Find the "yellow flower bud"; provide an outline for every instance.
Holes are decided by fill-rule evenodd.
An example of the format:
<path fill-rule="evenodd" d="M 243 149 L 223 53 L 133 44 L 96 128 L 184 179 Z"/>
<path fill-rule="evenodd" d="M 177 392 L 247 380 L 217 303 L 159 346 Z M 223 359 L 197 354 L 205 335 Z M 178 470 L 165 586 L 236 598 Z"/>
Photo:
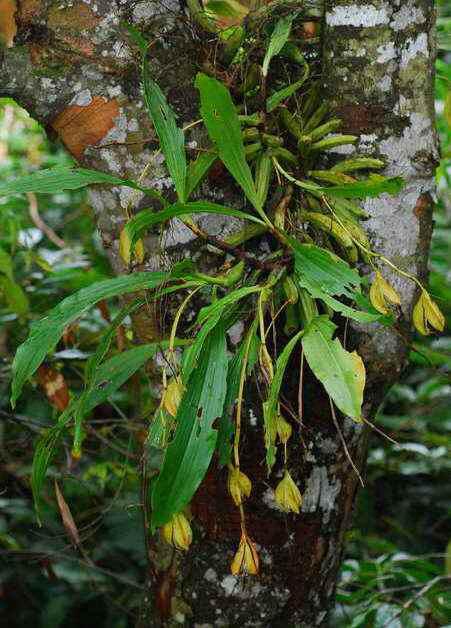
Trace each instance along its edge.
<path fill-rule="evenodd" d="M 391 313 L 388 306 L 390 304 L 400 305 L 401 301 L 399 296 L 395 289 L 384 278 L 379 271 L 376 271 L 375 278 L 370 288 L 369 297 L 370 295 L 370 300 L 375 309 L 381 313 L 387 315 Z"/>
<path fill-rule="evenodd" d="M 276 425 L 277 433 L 282 444 L 286 444 L 291 436 L 292 434 L 292 427 L 280 414 L 277 418 L 277 423 Z"/>
<path fill-rule="evenodd" d="M 231 564 L 231 573 L 234 575 L 244 574 L 245 575 L 257 575 L 259 571 L 259 557 L 255 545 L 245 533 L 242 533 L 238 549 Z"/>
<path fill-rule="evenodd" d="M 188 550 L 192 540 L 192 532 L 190 524 L 184 514 L 181 512 L 174 515 L 171 520 L 162 527 L 162 535 L 165 542 L 180 550 Z"/>
<path fill-rule="evenodd" d="M 238 468 L 230 466 L 228 480 L 228 490 L 235 504 L 238 506 L 242 503 L 244 497 L 249 497 L 252 488 L 252 484 L 248 476 L 238 469 Z"/>
<path fill-rule="evenodd" d="M 261 343 L 259 351 L 259 360 L 260 366 L 268 381 L 271 382 L 274 376 L 274 370 L 273 363 L 265 344 Z"/>
<path fill-rule="evenodd" d="M 300 492 L 290 475 L 288 471 L 285 471 L 284 477 L 279 483 L 275 490 L 275 499 L 280 508 L 285 512 L 289 512 L 291 511 L 299 514 L 299 509 L 302 503 L 302 497 Z"/>
<path fill-rule="evenodd" d="M 184 392 L 185 388 L 181 382 L 176 380 L 177 379 L 172 379 L 168 384 L 163 394 L 162 401 L 162 406 L 171 416 L 175 417 Z"/>
<path fill-rule="evenodd" d="M 121 232 L 119 242 L 119 252 L 121 257 L 125 264 L 129 265 L 131 260 L 131 243 L 130 238 L 126 230 L 124 228 Z M 143 243 L 141 239 L 139 239 L 135 242 L 134 249 L 134 257 L 138 263 L 142 263 L 144 259 L 145 255 Z"/>
<path fill-rule="evenodd" d="M 413 310 L 413 322 L 416 329 L 423 335 L 429 335 L 432 331 L 434 329 L 438 331 L 443 331 L 445 324 L 445 319 L 437 304 L 432 299 L 426 290 L 423 290 Z"/>

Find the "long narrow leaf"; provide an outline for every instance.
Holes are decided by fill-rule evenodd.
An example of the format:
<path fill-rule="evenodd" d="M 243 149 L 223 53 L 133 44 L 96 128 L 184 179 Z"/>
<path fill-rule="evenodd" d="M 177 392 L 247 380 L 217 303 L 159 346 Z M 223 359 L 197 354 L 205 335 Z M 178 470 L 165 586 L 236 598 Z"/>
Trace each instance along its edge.
<path fill-rule="evenodd" d="M 175 114 L 169 105 L 163 93 L 157 84 L 149 77 L 148 64 L 147 60 L 144 56 L 143 67 L 143 80 L 145 101 L 152 121 L 159 139 L 162 151 L 165 157 L 166 163 L 176 189 L 179 201 L 184 202 L 187 196 L 186 191 L 186 180 L 187 166 L 185 148 L 185 140 L 183 130 L 177 126 Z"/>
<path fill-rule="evenodd" d="M 291 15 L 281 18 L 276 24 L 272 33 L 268 47 L 263 61 L 262 72 L 264 76 L 267 76 L 271 59 L 279 53 L 288 40 L 291 30 L 292 22 L 295 17 Z"/>
<path fill-rule="evenodd" d="M 28 339 L 19 346 L 15 356 L 12 369 L 13 375 L 11 403 L 13 408 L 26 380 L 30 378 L 42 362 L 47 354 L 54 348 L 62 335 L 66 326 L 80 316 L 93 305 L 101 300 L 143 289 L 154 289 L 168 278 L 167 273 L 155 272 L 144 272 L 131 275 L 118 277 L 93 284 L 68 297 L 51 310 L 47 316 L 33 324 Z"/>
<path fill-rule="evenodd" d="M 0 196 L 30 192 L 45 194 L 51 194 L 60 192 L 64 190 L 74 190 L 86 187 L 93 184 L 108 184 L 116 186 L 123 186 L 142 191 L 146 194 L 155 198 L 164 204 L 167 204 L 164 198 L 156 191 L 148 188 L 144 188 L 140 186 L 133 181 L 114 176 L 103 172 L 80 168 L 66 167 L 58 167 L 47 169 L 0 184 Z"/>
<path fill-rule="evenodd" d="M 213 427 L 214 420 L 222 415 L 226 390 L 227 368 L 227 358 L 225 332 L 220 324 L 211 333 L 201 352 L 198 367 L 192 373 L 176 416 L 177 426 L 174 438 L 168 447 L 161 472 L 154 484 L 152 492 L 152 525 L 153 529 L 167 522 L 173 514 L 181 511 L 190 501 L 206 473 L 215 448 L 217 432 Z"/>
<path fill-rule="evenodd" d="M 309 67 L 306 63 L 305 67 L 305 71 L 303 77 L 294 83 L 272 94 L 266 101 L 266 109 L 268 113 L 272 112 L 279 104 L 293 95 L 305 82 L 308 77 L 309 73 Z"/>
<path fill-rule="evenodd" d="M 154 212 L 150 210 L 142 210 L 125 225 L 124 229 L 130 241 L 130 250 L 132 251 L 136 242 L 144 233 L 149 227 L 166 221 L 179 216 L 188 216 L 192 214 L 208 213 L 225 215 L 239 218 L 259 224 L 264 225 L 263 221 L 252 215 L 242 211 L 205 201 L 195 201 L 184 203 L 176 203 L 159 212 Z"/>
<path fill-rule="evenodd" d="M 249 200 L 255 208 L 261 211 L 261 206 L 259 201 L 250 169 L 246 160 L 238 115 L 230 94 L 227 88 L 220 82 L 204 74 L 198 73 L 195 84 L 200 93 L 201 105 L 201 113 L 210 137 L 217 149 L 221 160 L 242 189 Z"/>

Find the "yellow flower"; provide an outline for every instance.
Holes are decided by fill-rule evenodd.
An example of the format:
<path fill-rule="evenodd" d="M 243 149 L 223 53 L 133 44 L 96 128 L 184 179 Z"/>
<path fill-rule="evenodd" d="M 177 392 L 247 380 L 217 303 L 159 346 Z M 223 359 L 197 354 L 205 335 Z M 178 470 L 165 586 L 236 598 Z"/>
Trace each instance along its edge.
<path fill-rule="evenodd" d="M 429 335 L 434 329 L 438 331 L 443 331 L 445 324 L 445 319 L 437 304 L 432 299 L 426 290 L 423 290 L 413 310 L 413 322 L 416 329 L 423 335 Z"/>
<path fill-rule="evenodd" d="M 244 574 L 251 575 L 257 575 L 259 571 L 259 557 L 255 545 L 247 535 L 246 533 L 242 533 L 238 549 L 231 564 L 231 573 L 234 575 Z"/>
<path fill-rule="evenodd" d="M 381 313 L 386 315 L 390 314 L 390 310 L 388 306 L 390 304 L 400 305 L 401 303 L 400 296 L 387 280 L 386 281 L 379 271 L 376 271 L 375 278 L 370 288 L 370 300 L 375 309 Z"/>
<path fill-rule="evenodd" d="M 277 418 L 277 422 L 276 426 L 278 435 L 281 443 L 286 444 L 291 436 L 292 434 L 292 427 L 280 414 Z"/>
<path fill-rule="evenodd" d="M 228 489 L 231 496 L 236 505 L 238 506 L 243 502 L 243 497 L 249 497 L 252 488 L 252 484 L 248 476 L 241 471 L 237 467 L 229 466 L 228 485 Z"/>
<path fill-rule="evenodd" d="M 190 524 L 184 514 L 181 512 L 174 515 L 171 520 L 162 527 L 162 535 L 165 541 L 169 544 L 180 550 L 188 550 L 192 540 L 192 532 Z"/>
<path fill-rule="evenodd" d="M 280 508 L 285 512 L 289 512 L 291 511 L 299 514 L 299 509 L 302 503 L 302 497 L 300 492 L 290 475 L 286 470 L 283 479 L 280 481 L 275 490 L 275 499 Z"/>
<path fill-rule="evenodd" d="M 162 406 L 171 416 L 175 417 L 184 392 L 185 388 L 181 382 L 176 380 L 177 379 L 172 379 L 167 386 L 163 394 L 162 401 Z"/>

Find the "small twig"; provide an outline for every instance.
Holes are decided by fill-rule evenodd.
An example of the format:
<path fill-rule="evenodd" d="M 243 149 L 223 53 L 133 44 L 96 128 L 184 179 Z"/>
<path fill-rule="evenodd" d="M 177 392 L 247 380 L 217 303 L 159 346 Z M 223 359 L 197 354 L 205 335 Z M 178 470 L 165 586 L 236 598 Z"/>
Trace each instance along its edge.
<path fill-rule="evenodd" d="M 36 196 L 33 192 L 27 192 L 26 194 L 28 199 L 29 207 L 29 214 L 31 219 L 37 228 L 45 234 L 50 241 L 58 247 L 62 249 L 66 247 L 65 241 L 58 236 L 53 230 L 53 229 L 46 224 L 40 215 L 38 209 L 38 204 Z"/>
<path fill-rule="evenodd" d="M 353 461 L 349 451 L 344 437 L 339 425 L 331 397 L 329 396 L 330 405 L 332 418 L 342 444 L 346 455 L 363 488 L 365 486 L 364 482 L 360 473 L 357 467 Z"/>
<path fill-rule="evenodd" d="M 387 435 L 384 431 L 379 428 L 374 424 L 364 417 L 362 415 L 362 418 L 363 422 L 373 429 L 376 432 L 385 438 L 392 443 L 399 446 L 401 444 L 400 443 L 391 437 Z"/>
<path fill-rule="evenodd" d="M 443 580 L 451 580 L 451 576 L 436 576 L 422 587 L 414 596 L 404 603 L 401 609 L 386 622 L 383 626 L 383 628 L 387 628 L 389 626 L 401 616 L 405 610 L 409 608 L 420 598 L 431 589 L 434 585 Z"/>

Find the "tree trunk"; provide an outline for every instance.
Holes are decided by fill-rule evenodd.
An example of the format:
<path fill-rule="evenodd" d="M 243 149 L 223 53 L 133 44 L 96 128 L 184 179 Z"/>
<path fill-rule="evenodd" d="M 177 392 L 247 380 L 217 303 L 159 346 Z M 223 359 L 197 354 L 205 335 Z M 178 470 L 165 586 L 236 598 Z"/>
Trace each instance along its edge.
<path fill-rule="evenodd" d="M 197 537 L 186 557 L 172 558 L 156 543 L 152 550 L 154 565 L 140 625 L 230 626 L 295 627 L 325 626 L 333 603 L 344 538 L 350 521 L 358 482 L 330 414 L 330 407 L 312 382 L 307 384 L 302 441 L 290 453 L 290 461 L 299 461 L 292 473 L 305 495 L 300 517 L 283 515 L 275 506 L 266 482 L 263 450 L 243 455 L 242 468 L 253 478 L 254 492 L 247 509 L 249 533 L 260 547 L 261 576 L 247 581 L 229 574 L 229 566 L 239 538 L 239 517 L 226 491 L 224 474 L 210 472 L 192 503 Z M 21 0 L 14 15 L 17 31 L 0 15 L 2 38 L 13 45 L 0 51 L 1 95 L 9 95 L 24 107 L 84 165 L 129 178 L 137 178 L 150 161 L 144 184 L 168 189 L 171 184 L 160 158 L 154 155 L 156 144 L 140 95 L 138 61 L 121 21 L 132 23 L 151 41 L 152 73 L 185 124 L 198 118 L 193 81 L 202 49 L 208 42 L 197 39 L 184 10 L 175 2 L 142 1 L 138 2 Z M 323 81 L 333 105 L 344 119 L 347 131 L 360 135 L 359 152 L 382 156 L 387 162 L 387 173 L 403 176 L 408 184 L 397 198 L 386 195 L 365 203 L 371 218 L 367 223 L 373 245 L 402 268 L 422 279 L 425 275 L 431 228 L 433 174 L 437 151 L 433 119 L 434 12 L 432 0 L 375 0 L 370 4 L 353 3 L 348 0 L 328 0 L 324 11 L 323 52 Z M 354 329 L 354 342 L 367 365 L 368 377 L 365 415 L 372 419 L 386 387 L 397 379 L 404 364 L 415 285 L 397 275 L 391 278 L 404 300 L 402 332 L 377 327 Z M 118 253 L 119 228 L 141 200 L 138 192 L 98 186 L 89 193 L 103 241 L 116 274 L 126 271 Z M 363 426 L 339 419 L 351 458 L 360 470 L 364 467 L 368 434 Z M 164 239 L 167 254 L 178 257 L 188 248 L 203 246 L 179 223 L 174 222 Z M 248 402 L 245 439 L 260 444 L 259 412 Z M 219 237 L 237 226 L 232 220 L 203 218 L 203 227 Z M 155 337 L 159 321 L 150 320 L 145 310 L 135 322 L 141 338 Z M 145 239 L 147 257 L 142 268 L 153 269 L 162 263 L 155 237 Z M 297 398 L 296 382 L 287 382 L 286 394 Z M 229 201 L 233 193 L 222 187 L 218 192 Z M 202 141 L 196 131 L 188 139 Z"/>

